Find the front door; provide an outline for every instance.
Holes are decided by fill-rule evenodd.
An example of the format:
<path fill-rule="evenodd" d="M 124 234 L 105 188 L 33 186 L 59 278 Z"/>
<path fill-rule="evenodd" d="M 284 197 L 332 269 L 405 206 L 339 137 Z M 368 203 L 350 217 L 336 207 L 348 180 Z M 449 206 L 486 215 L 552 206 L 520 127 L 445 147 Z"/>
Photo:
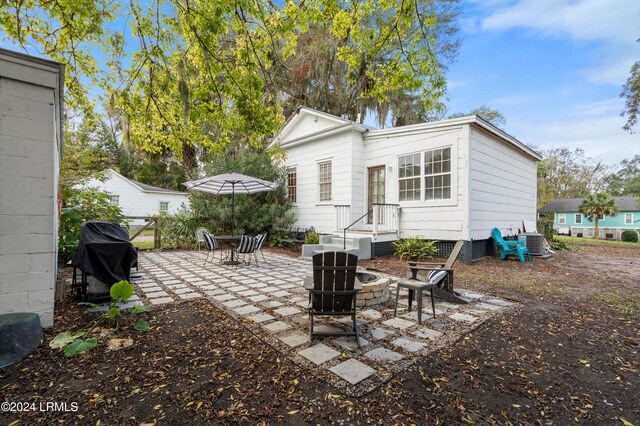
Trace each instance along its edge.
<path fill-rule="evenodd" d="M 374 202 L 375 203 L 385 204 L 385 166 L 368 167 L 368 209 L 369 213 L 368 218 L 368 222 L 370 225 L 373 221 L 373 215 L 372 210 Z M 382 218 L 380 215 L 379 219 L 379 223 L 382 224 Z"/>

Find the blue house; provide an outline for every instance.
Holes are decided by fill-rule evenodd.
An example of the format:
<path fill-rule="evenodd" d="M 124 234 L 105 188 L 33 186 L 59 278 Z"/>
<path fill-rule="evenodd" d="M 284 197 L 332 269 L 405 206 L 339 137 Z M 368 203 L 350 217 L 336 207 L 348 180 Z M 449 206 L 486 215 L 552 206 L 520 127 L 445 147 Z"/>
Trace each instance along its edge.
<path fill-rule="evenodd" d="M 594 237 L 595 220 L 590 220 L 583 214 L 579 212 L 579 207 L 584 198 L 572 198 L 570 199 L 561 199 L 552 201 L 538 210 L 540 214 L 554 213 L 554 229 L 557 233 L 567 235 L 590 237 Z M 599 238 L 620 240 L 622 232 L 626 230 L 633 230 L 640 233 L 640 206 L 636 197 L 614 197 L 619 213 L 615 216 L 611 216 L 605 215 L 599 218 Z"/>

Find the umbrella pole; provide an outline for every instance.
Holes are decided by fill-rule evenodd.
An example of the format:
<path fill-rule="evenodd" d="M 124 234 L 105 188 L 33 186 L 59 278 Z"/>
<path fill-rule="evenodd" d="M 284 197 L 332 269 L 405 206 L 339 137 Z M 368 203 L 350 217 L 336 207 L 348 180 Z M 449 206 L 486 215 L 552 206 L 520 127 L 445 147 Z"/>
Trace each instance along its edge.
<path fill-rule="evenodd" d="M 235 219 L 235 183 L 232 183 L 232 226 L 231 233 L 232 237 L 234 235 Z"/>

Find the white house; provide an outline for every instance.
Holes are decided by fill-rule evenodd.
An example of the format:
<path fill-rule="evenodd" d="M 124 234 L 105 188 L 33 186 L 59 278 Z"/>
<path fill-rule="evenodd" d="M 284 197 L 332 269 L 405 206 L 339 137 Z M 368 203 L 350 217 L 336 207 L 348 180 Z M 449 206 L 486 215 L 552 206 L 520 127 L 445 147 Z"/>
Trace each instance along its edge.
<path fill-rule="evenodd" d="M 126 178 L 114 170 L 110 169 L 107 172 L 107 177 L 105 181 L 93 180 L 90 181 L 84 186 L 98 189 L 109 194 L 113 203 L 119 206 L 125 216 L 156 216 L 161 213 L 165 213 L 174 214 L 179 210 L 182 204 L 189 207 L 189 202 L 188 193 L 170 190 L 148 185 Z"/>
<path fill-rule="evenodd" d="M 57 197 L 59 161 L 62 150 L 64 65 L 54 62 L 6 50 L 0 48 L 0 314 L 19 312 L 38 313 L 43 327 L 53 326 L 57 257 L 57 238 L 58 220 Z"/>
<path fill-rule="evenodd" d="M 361 218 L 348 232 L 348 237 L 367 235 L 371 238 L 373 256 L 388 254 L 392 251 L 391 241 L 404 237 L 417 236 L 441 241 L 443 255 L 452 244 L 445 243 L 464 239 L 463 260 L 469 261 L 492 253 L 493 247 L 489 240 L 492 228 L 497 227 L 506 235 L 516 234 L 523 221 L 536 221 L 537 162 L 541 156 L 516 139 L 479 117 L 472 116 L 394 128 L 377 130 L 354 122 L 301 106 L 289 119 L 270 144 L 282 147 L 286 152 L 289 197 L 294 201 L 295 226 L 316 228 L 319 232 L 342 235 L 346 227 Z"/>

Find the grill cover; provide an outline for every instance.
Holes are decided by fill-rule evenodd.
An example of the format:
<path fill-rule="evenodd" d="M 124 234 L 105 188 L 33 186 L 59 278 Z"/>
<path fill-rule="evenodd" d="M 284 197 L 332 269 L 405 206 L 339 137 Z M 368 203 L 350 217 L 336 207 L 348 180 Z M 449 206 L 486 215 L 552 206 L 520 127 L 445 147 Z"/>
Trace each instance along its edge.
<path fill-rule="evenodd" d="M 117 224 L 108 222 L 90 221 L 82 225 L 78 247 L 73 257 L 72 265 L 93 276 L 106 284 L 111 285 L 122 280 L 130 280 L 130 272 L 131 266 L 137 259 L 137 254 L 134 246 L 130 243 L 127 232 Z"/>

